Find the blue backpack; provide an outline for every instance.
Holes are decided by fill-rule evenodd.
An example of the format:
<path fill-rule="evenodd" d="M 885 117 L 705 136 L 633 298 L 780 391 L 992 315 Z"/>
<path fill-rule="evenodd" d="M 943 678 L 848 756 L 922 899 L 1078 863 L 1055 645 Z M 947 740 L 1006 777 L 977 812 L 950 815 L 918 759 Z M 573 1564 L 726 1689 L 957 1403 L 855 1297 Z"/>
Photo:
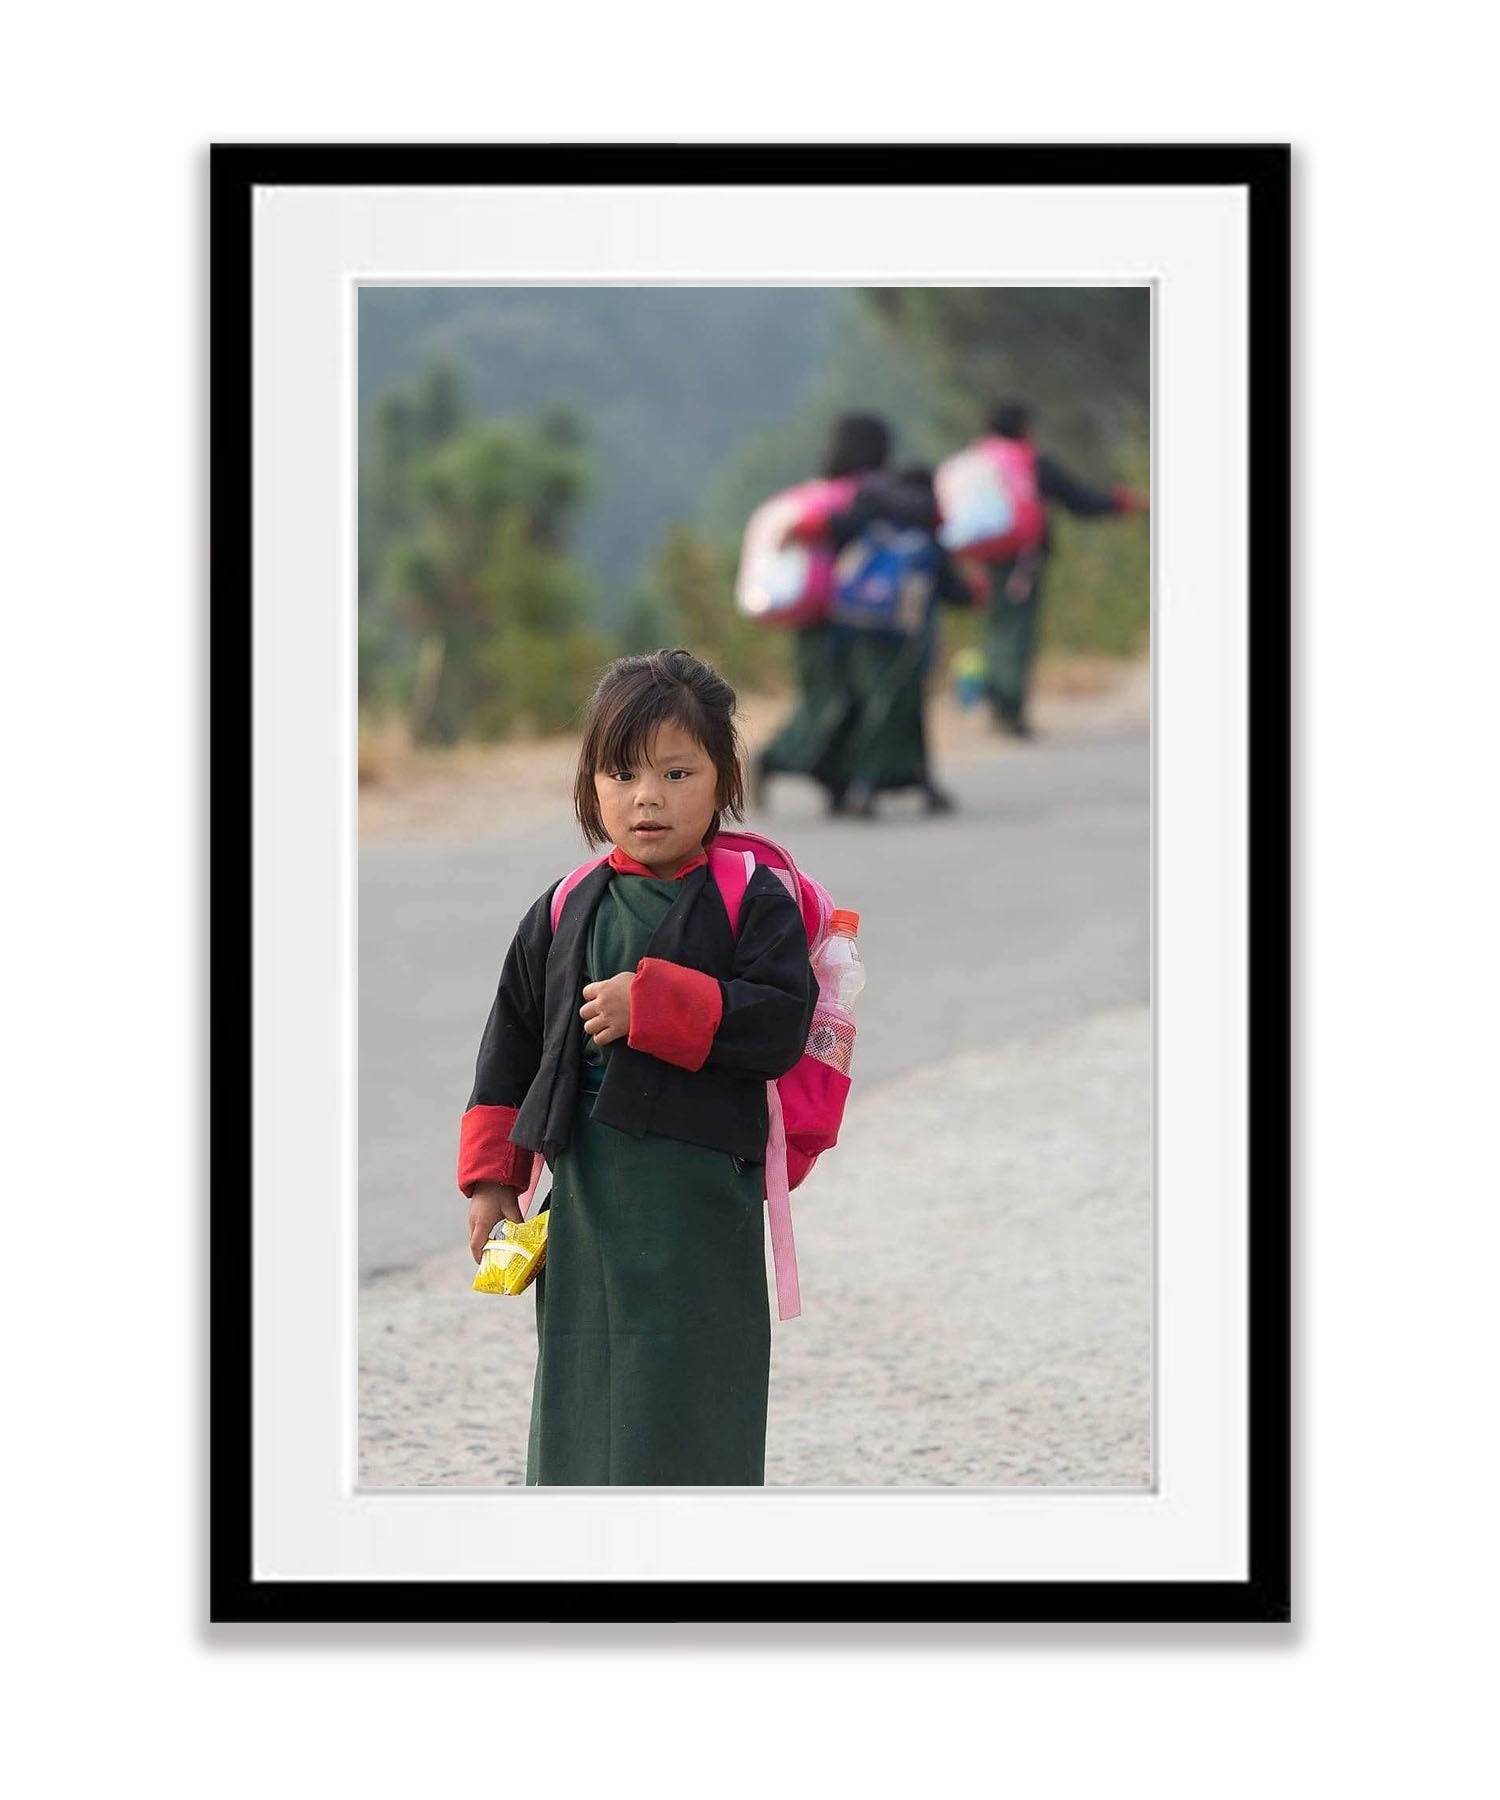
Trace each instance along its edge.
<path fill-rule="evenodd" d="M 909 637 L 924 633 L 930 614 L 941 551 L 929 532 L 876 520 L 840 552 L 834 564 L 830 621 L 843 626 Z"/>

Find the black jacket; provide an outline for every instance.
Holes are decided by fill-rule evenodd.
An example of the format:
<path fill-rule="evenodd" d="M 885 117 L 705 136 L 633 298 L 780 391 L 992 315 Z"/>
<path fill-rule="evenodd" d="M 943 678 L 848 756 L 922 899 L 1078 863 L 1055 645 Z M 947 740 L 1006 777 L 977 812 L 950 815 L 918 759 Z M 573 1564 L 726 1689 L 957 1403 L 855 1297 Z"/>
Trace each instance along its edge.
<path fill-rule="evenodd" d="M 1077 480 L 1049 454 L 1041 453 L 1037 459 L 1037 487 L 1044 498 L 1058 502 L 1071 512 L 1082 517 L 1102 516 L 1120 511 L 1118 491 L 1094 489 Z"/>
<path fill-rule="evenodd" d="M 829 537 L 835 551 L 839 551 L 877 520 L 905 528 L 916 528 L 935 533 L 939 523 L 936 501 L 930 487 L 922 488 L 883 471 L 864 477 L 847 509 L 829 518 Z"/>
<path fill-rule="evenodd" d="M 681 891 L 652 937 L 646 954 L 713 976 L 720 984 L 723 1011 L 703 1067 L 689 1071 L 618 1041 L 612 1045 L 592 1119 L 639 1137 L 649 1132 L 727 1152 L 758 1164 L 764 1157 L 767 1129 L 765 1083 L 790 1070 L 805 1050 L 817 993 L 800 909 L 773 874 L 758 866 L 746 887 L 735 937 L 717 886 L 706 864 L 681 878 Z M 543 1153 L 550 1165 L 568 1144 L 583 1068 L 582 992 L 589 924 L 613 874 L 606 861 L 579 882 L 565 903 L 555 938 L 550 919 L 552 888 L 529 908 L 512 943 L 482 1038 L 470 1106 L 517 1108 L 509 1141 Z"/>

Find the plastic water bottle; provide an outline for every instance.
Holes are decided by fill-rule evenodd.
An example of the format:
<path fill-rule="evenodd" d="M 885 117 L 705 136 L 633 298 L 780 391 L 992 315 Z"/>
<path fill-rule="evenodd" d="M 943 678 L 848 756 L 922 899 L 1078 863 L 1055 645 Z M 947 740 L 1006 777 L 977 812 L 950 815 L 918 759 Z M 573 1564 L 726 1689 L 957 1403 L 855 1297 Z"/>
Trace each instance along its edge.
<path fill-rule="evenodd" d="M 853 911 L 835 910 L 831 916 L 828 932 L 812 964 L 820 988 L 806 1053 L 847 1075 L 852 1057 L 855 1032 L 852 1010 L 865 982 L 865 969 L 855 940 L 860 916 Z"/>

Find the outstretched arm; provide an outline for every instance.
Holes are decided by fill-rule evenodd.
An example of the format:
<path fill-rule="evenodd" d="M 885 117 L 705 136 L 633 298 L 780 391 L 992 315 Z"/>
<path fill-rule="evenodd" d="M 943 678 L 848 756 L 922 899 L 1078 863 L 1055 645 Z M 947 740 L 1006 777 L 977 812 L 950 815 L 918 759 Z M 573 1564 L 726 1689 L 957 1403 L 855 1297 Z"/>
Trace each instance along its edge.
<path fill-rule="evenodd" d="M 1144 510 L 1145 500 L 1129 488 L 1118 486 L 1106 491 L 1091 488 L 1074 478 L 1051 455 L 1043 454 L 1037 460 L 1038 486 L 1044 498 L 1059 503 L 1067 510 L 1081 517 L 1096 517 Z"/>

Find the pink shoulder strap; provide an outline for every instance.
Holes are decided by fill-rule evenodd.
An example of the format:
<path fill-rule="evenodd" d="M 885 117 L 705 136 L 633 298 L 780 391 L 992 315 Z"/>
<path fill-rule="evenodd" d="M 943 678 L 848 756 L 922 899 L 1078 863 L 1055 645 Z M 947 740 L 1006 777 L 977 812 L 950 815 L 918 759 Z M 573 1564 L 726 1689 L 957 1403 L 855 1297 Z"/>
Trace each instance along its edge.
<path fill-rule="evenodd" d="M 721 892 L 733 934 L 737 936 L 739 917 L 746 889 L 757 860 L 751 851 L 730 851 L 714 847 L 709 852 L 710 869 Z M 560 881 L 554 891 L 551 904 L 551 926 L 555 934 L 567 899 L 578 883 L 609 857 L 607 852 L 578 866 Z M 773 870 L 777 875 L 786 880 L 782 870 Z"/>
<path fill-rule="evenodd" d="M 756 863 L 769 869 L 801 909 L 810 945 L 815 945 L 825 933 L 833 908 L 831 898 L 819 884 L 799 872 L 792 856 L 783 846 L 759 833 L 738 828 L 731 831 L 721 831 L 715 842 L 715 847 L 737 854 L 748 852 Z"/>
<path fill-rule="evenodd" d="M 566 899 L 581 880 L 608 858 L 609 852 L 605 852 L 580 865 L 560 881 L 553 894 L 551 905 L 551 928 L 555 935 Z"/>
<path fill-rule="evenodd" d="M 776 1080 L 767 1082 L 768 1134 L 764 1167 L 764 1188 L 775 1273 L 779 1319 L 785 1320 L 800 1316 L 800 1294 L 790 1201 L 784 1123 L 779 1089 Z M 710 867 L 722 895 L 733 933 L 737 934 L 744 894 L 758 862 L 752 849 L 713 848 L 709 851 Z M 795 871 L 771 868 L 795 900 L 801 900 Z"/>
<path fill-rule="evenodd" d="M 757 862 L 751 851 L 734 851 L 713 846 L 709 852 L 709 866 L 724 903 L 733 935 L 737 937 L 740 914 L 746 890 Z"/>

